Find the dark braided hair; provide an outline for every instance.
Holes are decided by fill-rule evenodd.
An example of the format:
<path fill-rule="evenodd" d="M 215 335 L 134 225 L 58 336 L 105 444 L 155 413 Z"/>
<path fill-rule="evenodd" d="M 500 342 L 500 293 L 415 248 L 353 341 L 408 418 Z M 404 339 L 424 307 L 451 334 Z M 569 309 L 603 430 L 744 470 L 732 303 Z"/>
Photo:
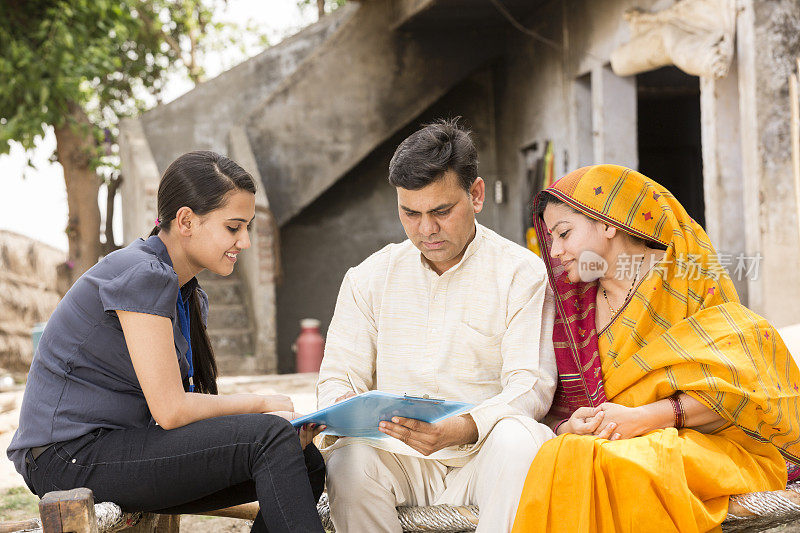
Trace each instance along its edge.
<path fill-rule="evenodd" d="M 231 159 L 211 151 L 194 151 L 182 155 L 169 165 L 161 178 L 158 193 L 158 220 L 150 235 L 156 235 L 161 231 L 169 232 L 171 224 L 180 208 L 185 206 L 191 208 L 197 215 L 204 215 L 223 206 L 228 193 L 235 190 L 242 190 L 255 194 L 256 188 L 252 176 Z M 190 340 L 192 348 L 194 371 L 194 382 L 197 392 L 213 394 L 217 394 L 217 367 L 214 355 L 201 314 L 200 299 L 195 289 L 190 296 Z"/>

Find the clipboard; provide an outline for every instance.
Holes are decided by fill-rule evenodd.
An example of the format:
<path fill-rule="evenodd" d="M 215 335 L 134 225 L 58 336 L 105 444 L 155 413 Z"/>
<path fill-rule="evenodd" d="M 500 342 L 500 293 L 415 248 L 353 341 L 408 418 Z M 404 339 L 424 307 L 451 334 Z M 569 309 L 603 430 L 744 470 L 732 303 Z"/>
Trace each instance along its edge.
<path fill-rule="evenodd" d="M 373 390 L 352 397 L 313 413 L 294 419 L 291 423 L 296 429 L 307 423 L 325 424 L 327 427 L 323 434 L 342 436 L 374 438 L 389 438 L 378 430 L 379 421 L 389 421 L 394 416 L 416 419 L 431 423 L 468 411 L 474 405 L 469 403 L 395 394 Z"/>

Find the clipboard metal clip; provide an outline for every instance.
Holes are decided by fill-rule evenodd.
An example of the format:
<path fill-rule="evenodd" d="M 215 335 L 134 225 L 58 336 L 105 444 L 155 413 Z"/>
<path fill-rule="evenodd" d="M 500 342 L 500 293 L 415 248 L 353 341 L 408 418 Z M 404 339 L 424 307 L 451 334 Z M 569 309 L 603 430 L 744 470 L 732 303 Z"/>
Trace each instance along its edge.
<path fill-rule="evenodd" d="M 404 393 L 403 397 L 408 400 L 423 401 L 434 403 L 442 403 L 446 400 L 442 399 L 432 398 L 426 394 L 421 397 L 413 396 Z"/>

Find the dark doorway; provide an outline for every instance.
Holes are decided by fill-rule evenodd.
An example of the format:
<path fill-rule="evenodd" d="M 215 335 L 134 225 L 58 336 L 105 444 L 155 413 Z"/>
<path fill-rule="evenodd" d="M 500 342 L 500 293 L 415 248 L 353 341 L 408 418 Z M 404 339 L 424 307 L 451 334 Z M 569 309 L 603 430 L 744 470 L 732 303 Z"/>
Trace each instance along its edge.
<path fill-rule="evenodd" d="M 702 165 L 699 78 L 686 74 L 674 67 L 666 67 L 638 75 L 637 82 L 639 170 L 670 190 L 699 224 L 704 227 L 704 199 Z"/>

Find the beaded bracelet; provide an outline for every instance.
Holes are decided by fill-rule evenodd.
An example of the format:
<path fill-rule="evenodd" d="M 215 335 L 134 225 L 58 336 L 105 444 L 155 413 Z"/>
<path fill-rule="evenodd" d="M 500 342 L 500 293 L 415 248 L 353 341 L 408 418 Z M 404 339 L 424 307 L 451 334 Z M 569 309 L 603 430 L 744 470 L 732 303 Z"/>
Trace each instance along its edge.
<path fill-rule="evenodd" d="M 679 429 L 685 427 L 685 413 L 681 402 L 679 396 L 679 392 L 674 395 L 668 398 L 672 406 L 674 415 L 674 428 Z"/>

